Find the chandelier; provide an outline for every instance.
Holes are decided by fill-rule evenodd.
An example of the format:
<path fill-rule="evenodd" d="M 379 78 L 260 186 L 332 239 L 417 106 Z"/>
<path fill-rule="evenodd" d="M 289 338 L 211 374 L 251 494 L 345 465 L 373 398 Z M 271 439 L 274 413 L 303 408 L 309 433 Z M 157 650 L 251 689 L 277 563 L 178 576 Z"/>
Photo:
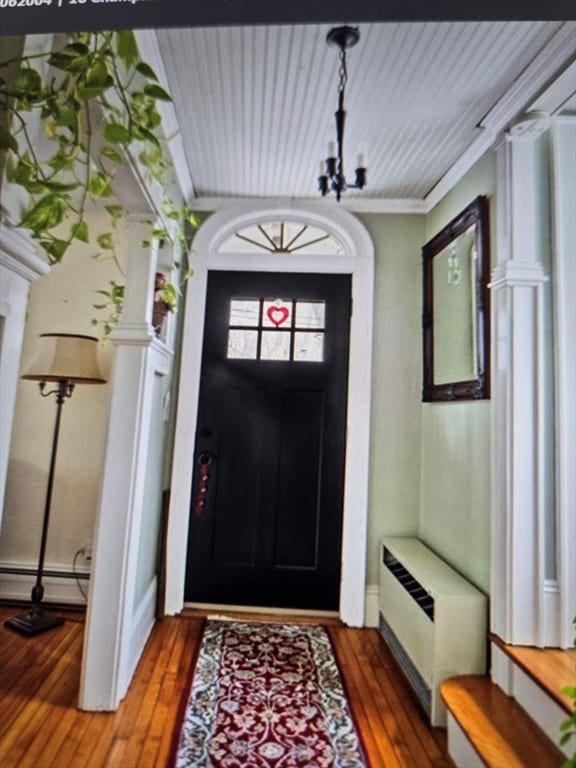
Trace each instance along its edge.
<path fill-rule="evenodd" d="M 320 163 L 320 174 L 318 179 L 319 189 L 323 197 L 333 191 L 339 202 L 342 192 L 350 188 L 362 189 L 366 184 L 366 161 L 364 153 L 359 153 L 355 175 L 355 183 L 348 183 L 345 178 L 343 156 L 343 139 L 346 114 L 344 107 L 345 86 L 347 81 L 346 50 L 356 45 L 360 37 L 358 28 L 346 26 L 332 28 L 327 36 L 326 41 L 329 45 L 339 48 L 339 61 L 338 108 L 335 113 L 336 125 L 336 142 L 328 142 L 328 155 L 325 161 Z"/>

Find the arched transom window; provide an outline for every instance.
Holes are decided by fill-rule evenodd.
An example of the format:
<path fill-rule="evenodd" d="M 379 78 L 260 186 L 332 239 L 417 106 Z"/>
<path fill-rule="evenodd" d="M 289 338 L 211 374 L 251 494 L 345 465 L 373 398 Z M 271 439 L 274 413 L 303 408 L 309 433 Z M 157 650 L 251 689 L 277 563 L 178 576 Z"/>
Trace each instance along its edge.
<path fill-rule="evenodd" d="M 219 249 L 222 253 L 259 253 L 267 252 L 273 254 L 299 253 L 312 254 L 341 254 L 345 252 L 342 245 L 334 236 L 318 226 L 300 221 L 281 220 L 279 221 L 267 221 L 255 224 L 251 224 L 235 232 L 223 241 Z"/>

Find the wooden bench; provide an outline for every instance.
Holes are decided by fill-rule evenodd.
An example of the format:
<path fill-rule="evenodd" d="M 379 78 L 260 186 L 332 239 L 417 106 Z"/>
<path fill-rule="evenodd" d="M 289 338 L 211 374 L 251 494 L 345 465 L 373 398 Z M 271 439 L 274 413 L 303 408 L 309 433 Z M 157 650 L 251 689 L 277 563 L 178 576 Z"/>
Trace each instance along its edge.
<path fill-rule="evenodd" d="M 487 768 L 560 768 L 566 759 L 562 752 L 543 732 L 514 699 L 508 696 L 486 676 L 469 675 L 450 678 L 441 684 L 441 696 L 446 706 Z"/>

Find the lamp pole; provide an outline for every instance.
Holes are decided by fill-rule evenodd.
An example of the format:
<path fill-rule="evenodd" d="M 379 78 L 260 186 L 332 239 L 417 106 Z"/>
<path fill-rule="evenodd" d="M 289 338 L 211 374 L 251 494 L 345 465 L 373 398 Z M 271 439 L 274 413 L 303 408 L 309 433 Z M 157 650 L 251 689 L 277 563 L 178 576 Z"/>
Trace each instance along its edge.
<path fill-rule="evenodd" d="M 44 393 L 46 382 L 39 382 L 40 394 L 45 397 L 55 394 L 57 407 L 53 435 L 41 537 L 40 549 L 35 583 L 31 591 L 32 608 L 26 613 L 7 620 L 5 625 L 23 634 L 31 636 L 60 625 L 64 622 L 62 618 L 44 610 L 41 605 L 44 594 L 43 577 L 46 547 L 50 516 L 55 469 L 59 438 L 62 407 L 65 400 L 71 396 L 74 389 L 74 383 L 64 378 L 56 383 L 58 388 Z"/>
<path fill-rule="evenodd" d="M 77 383 L 100 384 L 106 383 L 97 364 L 96 347 L 98 341 L 95 337 L 72 334 L 42 334 L 40 355 L 35 365 L 21 378 L 39 381 L 41 397 L 56 396 L 56 414 L 53 432 L 39 554 L 35 582 L 31 592 L 31 606 L 26 613 L 6 620 L 4 625 L 24 635 L 31 636 L 61 625 L 64 621 L 62 618 L 44 609 L 42 603 L 44 593 L 43 576 L 48 532 L 51 510 L 56 461 L 58 448 L 63 403 L 71 397 Z M 48 392 L 44 391 L 48 382 L 52 382 L 56 386 Z"/>

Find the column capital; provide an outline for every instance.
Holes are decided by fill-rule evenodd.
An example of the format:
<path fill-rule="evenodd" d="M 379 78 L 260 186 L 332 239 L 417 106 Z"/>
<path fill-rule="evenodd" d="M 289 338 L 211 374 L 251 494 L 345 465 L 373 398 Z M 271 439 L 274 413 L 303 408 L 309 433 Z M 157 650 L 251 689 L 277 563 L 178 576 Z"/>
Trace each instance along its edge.
<path fill-rule="evenodd" d="M 510 127 L 506 134 L 506 139 L 513 142 L 518 141 L 534 140 L 550 129 L 551 125 L 551 118 L 548 113 L 541 111 L 530 111 L 525 113 L 517 120 Z"/>
<path fill-rule="evenodd" d="M 489 288 L 493 290 L 505 287 L 534 287 L 546 283 L 549 279 L 539 262 L 511 261 L 504 262 L 493 270 Z"/>

